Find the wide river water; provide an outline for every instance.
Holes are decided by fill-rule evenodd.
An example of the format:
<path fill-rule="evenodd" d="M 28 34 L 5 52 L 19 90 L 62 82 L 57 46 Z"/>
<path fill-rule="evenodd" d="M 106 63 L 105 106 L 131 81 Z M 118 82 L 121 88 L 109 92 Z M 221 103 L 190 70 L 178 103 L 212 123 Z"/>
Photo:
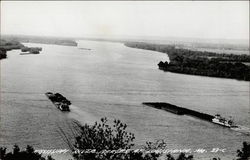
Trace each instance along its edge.
<path fill-rule="evenodd" d="M 147 141 L 154 141 L 158 139 L 164 139 L 167 143 L 168 149 L 206 149 L 207 153 L 192 153 L 198 158 L 222 157 L 224 159 L 231 159 L 236 156 L 236 150 L 242 148 L 242 142 L 249 140 L 250 136 L 245 133 L 239 132 L 192 117 L 177 115 L 142 105 L 142 102 L 166 102 L 214 115 L 218 113 L 226 117 L 232 116 L 236 123 L 250 129 L 249 82 L 236 80 L 187 75 L 164 72 L 158 69 L 157 62 L 169 60 L 167 55 L 162 53 L 137 49 L 129 48 L 120 43 L 89 41 L 79 41 L 78 47 L 38 44 L 27 43 L 24 45 L 42 47 L 43 51 L 38 55 L 19 55 L 21 50 L 15 50 L 8 52 L 8 58 L 1 61 L 1 120 L 0 145 L 11 148 L 15 143 L 23 147 L 28 144 L 32 145 L 37 149 L 55 149 L 68 148 L 65 138 L 62 134 L 62 130 L 67 135 L 72 136 L 72 120 L 77 120 L 83 124 L 88 123 L 92 124 L 102 117 L 106 117 L 110 120 L 119 119 L 128 125 L 128 131 L 135 133 L 135 142 L 137 146 L 142 145 Z M 59 92 L 69 99 L 73 105 L 70 113 L 62 113 L 48 100 L 44 93 L 49 91 Z M 213 148 L 225 149 L 225 152 L 210 153 Z M 90 48 L 91 50 L 78 49 L 79 47 Z"/>

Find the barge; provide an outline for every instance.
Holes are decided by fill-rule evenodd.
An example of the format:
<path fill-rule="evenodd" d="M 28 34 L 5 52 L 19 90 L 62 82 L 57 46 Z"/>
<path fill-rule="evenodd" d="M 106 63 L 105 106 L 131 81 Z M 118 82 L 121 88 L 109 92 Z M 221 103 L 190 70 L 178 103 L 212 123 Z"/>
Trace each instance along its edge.
<path fill-rule="evenodd" d="M 69 105 L 70 107 L 71 103 L 71 102 L 59 93 L 55 93 L 55 94 L 51 92 L 48 92 L 44 94 L 48 97 L 48 98 L 59 110 L 64 111 L 70 111 Z"/>
<path fill-rule="evenodd" d="M 179 115 L 183 115 L 185 114 L 184 111 L 175 105 L 174 105 L 167 103 L 156 102 L 152 103 L 148 102 L 146 102 L 142 104 L 145 105 L 159 109 L 163 110 Z"/>
<path fill-rule="evenodd" d="M 235 125 L 234 125 L 232 120 L 228 120 L 224 118 L 217 114 L 215 116 L 204 113 L 203 113 L 189 109 L 181 107 L 171 104 L 163 102 L 144 102 L 141 104 L 145 105 L 159 109 L 163 110 L 179 115 L 187 115 L 199 118 L 203 120 L 205 120 L 222 126 L 232 128 L 239 127 Z"/>

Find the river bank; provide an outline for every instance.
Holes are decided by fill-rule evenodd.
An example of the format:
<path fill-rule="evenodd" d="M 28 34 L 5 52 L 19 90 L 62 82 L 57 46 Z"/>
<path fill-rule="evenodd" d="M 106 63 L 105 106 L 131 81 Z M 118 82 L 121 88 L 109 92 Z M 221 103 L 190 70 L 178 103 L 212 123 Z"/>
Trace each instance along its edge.
<path fill-rule="evenodd" d="M 12 50 L 15 49 L 20 49 L 24 47 L 24 45 L 17 41 L 11 40 L 7 41 L 9 40 L 1 39 L 0 42 L 0 60 L 6 58 L 7 58 L 7 52 Z"/>
<path fill-rule="evenodd" d="M 64 38 L 50 37 L 29 36 L 13 35 L 1 35 L 0 50 L 0 60 L 6 58 L 7 58 L 7 52 L 14 49 L 21 49 L 22 52 L 28 52 L 29 50 L 29 53 L 23 53 L 20 55 L 35 54 L 39 54 L 42 49 L 43 48 L 37 47 L 28 48 L 21 43 L 31 43 L 46 44 L 50 44 L 68 46 L 77 46 L 77 42 L 74 40 L 68 38 Z"/>
<path fill-rule="evenodd" d="M 139 42 L 129 42 L 124 44 L 126 45 L 124 46 L 141 49 L 150 50 L 167 53 L 170 59 L 170 62 L 166 61 L 167 62 L 160 61 L 158 64 L 160 70 L 178 73 L 206 76 L 212 77 L 229 78 L 241 80 L 250 81 L 250 66 L 244 64 L 250 62 L 250 55 L 243 54 L 241 55 L 221 53 L 208 52 L 196 51 L 180 48 L 173 45 L 154 44 Z"/>
<path fill-rule="evenodd" d="M 73 39 L 69 38 L 53 37 L 48 37 L 34 36 L 18 35 L 4 35 L 0 37 L 2 38 L 1 39 L 18 41 L 22 43 L 34 43 L 47 44 L 51 44 L 67 46 L 77 46 L 77 42 Z"/>
<path fill-rule="evenodd" d="M 91 124 L 103 117 L 107 117 L 111 120 L 116 118 L 127 124 L 129 131 L 135 134 L 135 144 L 139 146 L 145 144 L 145 142 L 160 139 L 166 140 L 169 149 L 180 149 L 189 148 L 193 150 L 203 148 L 209 151 L 216 147 L 226 149 L 226 153 L 194 153 L 197 159 L 211 159 L 211 157 L 219 157 L 232 160 L 235 156 L 235 152 L 249 136 L 244 135 L 191 117 L 181 117 L 140 104 L 146 101 L 165 101 L 205 113 L 232 116 L 237 123 L 249 127 L 249 83 L 244 81 L 195 76 L 162 72 L 158 69 L 156 63 L 167 60 L 167 55 L 157 52 L 126 47 L 121 43 L 117 43 L 90 41 L 79 41 L 79 47 L 92 48 L 92 54 L 83 54 L 89 51 L 70 46 L 39 44 L 43 49 L 43 54 L 24 56 L 19 55 L 20 51 L 16 50 L 10 50 L 8 60 L 1 61 L 1 129 L 0 144 L 12 149 L 14 143 L 23 148 L 27 143 L 38 149 L 69 149 L 59 131 L 59 126 L 67 135 L 71 135 L 72 119 L 77 119 L 83 124 Z M 69 98 L 74 106 L 69 114 L 60 112 L 43 94 L 49 91 L 58 92 Z M 24 43 L 25 46 L 32 47 L 38 46 L 38 44 Z"/>

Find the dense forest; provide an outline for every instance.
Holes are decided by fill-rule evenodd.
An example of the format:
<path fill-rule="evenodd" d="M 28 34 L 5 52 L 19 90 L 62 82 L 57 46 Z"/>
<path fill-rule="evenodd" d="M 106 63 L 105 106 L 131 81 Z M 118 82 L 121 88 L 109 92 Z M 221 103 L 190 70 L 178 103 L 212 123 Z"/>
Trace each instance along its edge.
<path fill-rule="evenodd" d="M 250 66 L 244 65 L 245 62 L 250 63 L 250 55 L 220 54 L 212 52 L 193 51 L 186 49 L 178 48 L 173 45 L 152 44 L 139 42 L 129 42 L 124 44 L 129 47 L 150 50 L 157 51 L 167 53 L 170 59 L 170 62 L 163 62 L 161 61 L 158 65 L 161 70 L 173 72 L 178 73 L 190 74 L 195 75 L 209 76 L 213 77 L 230 78 L 242 80 L 250 81 Z"/>

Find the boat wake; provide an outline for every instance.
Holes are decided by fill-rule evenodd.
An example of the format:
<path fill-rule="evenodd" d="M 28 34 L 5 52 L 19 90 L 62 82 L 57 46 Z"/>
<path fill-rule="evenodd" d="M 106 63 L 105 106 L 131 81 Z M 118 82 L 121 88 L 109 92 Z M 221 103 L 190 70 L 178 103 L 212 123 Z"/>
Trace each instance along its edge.
<path fill-rule="evenodd" d="M 95 116 L 90 113 L 87 112 L 83 110 L 79 107 L 74 105 L 70 105 L 70 112 L 68 113 L 68 117 L 75 120 L 79 122 L 83 125 L 87 123 L 88 124 L 92 124 L 96 121 L 98 120 Z"/>
<path fill-rule="evenodd" d="M 243 126 L 239 125 L 236 127 L 229 128 L 231 129 L 238 132 L 245 134 L 250 136 L 250 128 Z"/>

